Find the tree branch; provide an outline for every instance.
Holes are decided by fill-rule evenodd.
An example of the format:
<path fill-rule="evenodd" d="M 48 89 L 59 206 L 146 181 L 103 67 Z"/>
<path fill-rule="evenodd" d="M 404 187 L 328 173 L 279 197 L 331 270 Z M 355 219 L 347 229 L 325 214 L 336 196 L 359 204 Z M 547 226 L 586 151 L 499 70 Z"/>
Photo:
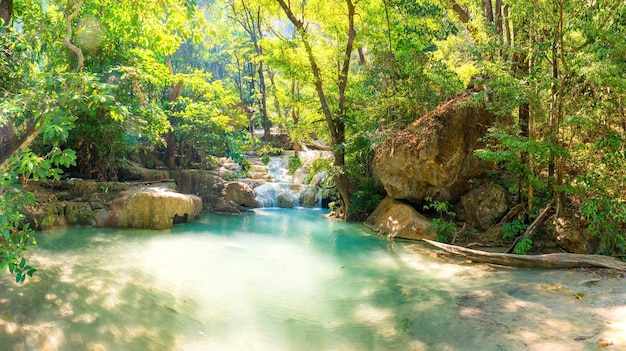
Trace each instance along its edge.
<path fill-rule="evenodd" d="M 66 36 L 64 39 L 63 44 L 71 51 L 77 56 L 77 64 L 76 71 L 81 72 L 84 67 L 84 57 L 81 49 L 71 43 L 72 33 L 72 22 L 78 15 L 80 11 L 83 4 L 84 0 L 77 0 L 76 7 L 72 13 L 68 14 L 67 11 L 64 15 L 66 20 Z M 66 10 L 69 11 L 71 6 L 71 3 Z"/>

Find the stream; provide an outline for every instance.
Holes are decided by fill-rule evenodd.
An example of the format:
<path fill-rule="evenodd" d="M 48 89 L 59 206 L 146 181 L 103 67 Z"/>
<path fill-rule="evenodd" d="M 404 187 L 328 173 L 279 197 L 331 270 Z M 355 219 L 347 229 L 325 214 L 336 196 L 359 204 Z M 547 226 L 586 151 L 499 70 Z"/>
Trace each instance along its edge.
<path fill-rule="evenodd" d="M 626 281 L 610 278 L 593 281 L 598 273 L 575 270 L 531 270 L 449 263 L 415 252 L 413 243 L 385 239 L 359 224 L 324 219 L 324 210 L 264 208 L 241 216 L 204 214 L 201 219 L 164 231 L 126 230 L 80 227 L 58 229 L 37 235 L 38 245 L 28 253 L 29 263 L 40 270 L 23 285 L 17 285 L 8 273 L 0 274 L 0 350 L 308 350 L 542 350 L 595 350 L 604 345 L 609 350 L 626 350 Z"/>

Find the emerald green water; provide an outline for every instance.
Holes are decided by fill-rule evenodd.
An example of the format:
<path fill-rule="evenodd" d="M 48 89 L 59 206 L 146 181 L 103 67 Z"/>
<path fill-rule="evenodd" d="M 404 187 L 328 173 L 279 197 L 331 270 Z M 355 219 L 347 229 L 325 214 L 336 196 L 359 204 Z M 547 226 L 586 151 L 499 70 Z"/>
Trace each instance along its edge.
<path fill-rule="evenodd" d="M 41 269 L 35 277 L 20 287 L 5 273 L 0 278 L 0 350 L 579 350 L 594 349 L 603 336 L 617 343 L 624 342 L 618 335 L 626 330 L 625 312 L 626 290 L 622 281 L 602 281 L 589 287 L 580 283 L 592 278 L 581 272 L 514 270 L 472 265 L 450 264 L 415 252 L 412 244 L 384 239 L 358 224 L 327 220 L 321 210 L 295 209 L 258 209 L 253 213 L 237 216 L 203 214 L 202 219 L 163 232 L 75 227 L 55 230 L 38 236 L 38 246 L 31 251 L 29 259 Z M 586 294 L 582 301 L 573 296 L 578 292 Z M 596 334 L 582 341 L 574 338 Z"/>

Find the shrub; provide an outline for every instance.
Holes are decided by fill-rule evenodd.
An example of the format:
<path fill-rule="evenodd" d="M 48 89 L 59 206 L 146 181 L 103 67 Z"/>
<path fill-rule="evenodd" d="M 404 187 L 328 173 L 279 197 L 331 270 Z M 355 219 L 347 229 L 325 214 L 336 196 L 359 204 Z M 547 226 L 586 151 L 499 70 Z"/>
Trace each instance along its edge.
<path fill-rule="evenodd" d="M 317 158 L 312 162 L 311 167 L 309 167 L 307 179 L 306 180 L 306 184 L 309 184 L 315 175 L 322 171 L 326 171 L 327 172 L 331 170 L 332 164 L 332 160 L 328 159 Z"/>
<path fill-rule="evenodd" d="M 279 156 L 283 153 L 284 149 L 272 147 L 268 145 L 264 145 L 264 146 L 257 150 L 256 153 L 259 156 Z"/>
<path fill-rule="evenodd" d="M 289 174 L 292 175 L 294 174 L 296 170 L 302 166 L 302 162 L 300 158 L 295 156 L 291 156 L 289 159 Z"/>
<path fill-rule="evenodd" d="M 434 201 L 429 196 L 425 199 L 428 203 L 422 207 L 426 210 L 434 210 L 439 214 L 439 218 L 432 219 L 430 226 L 426 229 L 426 232 L 434 232 L 436 235 L 436 240 L 440 242 L 447 243 L 457 227 L 451 220 L 457 216 L 452 210 L 452 205 L 446 201 Z"/>

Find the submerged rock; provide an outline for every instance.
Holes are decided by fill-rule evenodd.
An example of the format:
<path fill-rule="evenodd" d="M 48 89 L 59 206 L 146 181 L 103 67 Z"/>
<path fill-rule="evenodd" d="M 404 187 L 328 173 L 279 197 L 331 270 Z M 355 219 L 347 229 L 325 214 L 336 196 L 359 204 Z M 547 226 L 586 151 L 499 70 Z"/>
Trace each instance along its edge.
<path fill-rule="evenodd" d="M 197 218 L 202 208 L 202 200 L 197 196 L 177 193 L 168 188 L 151 187 L 136 189 L 122 192 L 110 204 L 108 214 L 100 211 L 96 214 L 96 223 L 109 227 L 116 227 L 146 229 L 167 229 L 172 227 L 174 223 L 181 223 Z"/>
<path fill-rule="evenodd" d="M 377 151 L 373 164 L 374 172 L 390 197 L 420 204 L 428 196 L 434 200 L 455 202 L 469 190 L 468 180 L 482 175 L 484 166 L 481 161 L 474 155 L 474 151 L 481 146 L 479 139 L 484 136 L 487 130 L 496 118 L 483 104 L 471 104 L 469 95 L 462 95 L 441 105 L 436 109 L 415 121 L 404 130 L 385 141 Z"/>
<path fill-rule="evenodd" d="M 427 218 L 420 214 L 411 206 L 404 202 L 396 200 L 387 196 L 363 224 L 376 231 L 389 237 L 411 239 L 434 238 L 434 233 L 425 233 L 430 223 Z"/>

